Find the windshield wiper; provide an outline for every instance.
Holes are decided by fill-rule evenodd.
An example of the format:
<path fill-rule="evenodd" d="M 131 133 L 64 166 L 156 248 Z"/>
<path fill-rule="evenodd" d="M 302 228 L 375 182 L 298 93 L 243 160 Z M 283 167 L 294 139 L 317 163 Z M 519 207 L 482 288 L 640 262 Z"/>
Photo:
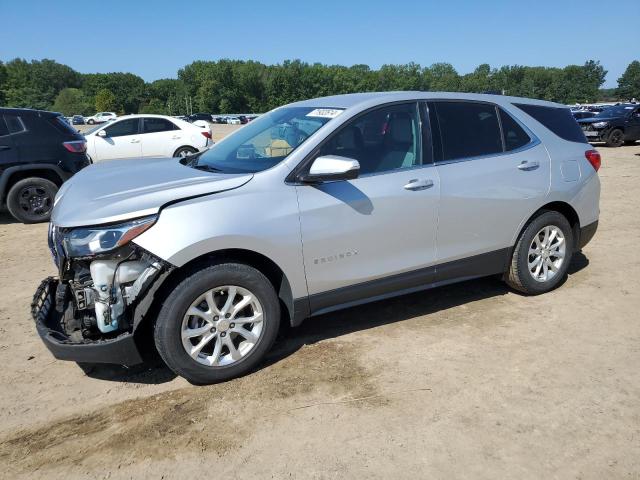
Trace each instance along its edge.
<path fill-rule="evenodd" d="M 209 165 L 203 164 L 195 164 L 190 166 L 193 168 L 199 170 L 210 172 L 223 172 L 223 170 Z"/>
<path fill-rule="evenodd" d="M 201 155 L 206 152 L 212 147 L 210 146 L 204 149 L 190 154 L 183 157 L 179 160 L 183 165 L 190 166 L 194 166 Z"/>

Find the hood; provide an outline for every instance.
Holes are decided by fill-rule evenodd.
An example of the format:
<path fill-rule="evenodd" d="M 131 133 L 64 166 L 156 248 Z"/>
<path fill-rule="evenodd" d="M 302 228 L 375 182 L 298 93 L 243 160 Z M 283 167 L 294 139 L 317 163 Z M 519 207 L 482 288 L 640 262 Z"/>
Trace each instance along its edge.
<path fill-rule="evenodd" d="M 116 222 L 157 213 L 164 204 L 191 197 L 214 193 L 239 187 L 250 181 L 254 174 L 221 174 L 202 171 L 182 165 L 177 158 L 113 160 L 92 165 L 82 170 L 64 183 L 55 199 L 51 220 L 55 224 L 62 227 L 71 227 L 93 225 Z"/>
<path fill-rule="evenodd" d="M 614 117 L 589 117 L 591 118 L 587 118 L 578 120 L 578 123 L 583 124 L 588 124 L 606 121 L 607 122 L 618 120 Z"/>

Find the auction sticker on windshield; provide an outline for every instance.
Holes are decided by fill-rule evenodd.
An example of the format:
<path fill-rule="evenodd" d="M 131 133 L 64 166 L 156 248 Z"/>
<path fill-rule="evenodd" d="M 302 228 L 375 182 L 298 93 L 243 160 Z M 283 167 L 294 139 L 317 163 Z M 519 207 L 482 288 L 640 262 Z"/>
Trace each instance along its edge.
<path fill-rule="evenodd" d="M 336 117 L 344 111 L 344 109 L 328 108 L 319 108 L 313 110 L 306 115 L 308 117 L 333 118 Z"/>

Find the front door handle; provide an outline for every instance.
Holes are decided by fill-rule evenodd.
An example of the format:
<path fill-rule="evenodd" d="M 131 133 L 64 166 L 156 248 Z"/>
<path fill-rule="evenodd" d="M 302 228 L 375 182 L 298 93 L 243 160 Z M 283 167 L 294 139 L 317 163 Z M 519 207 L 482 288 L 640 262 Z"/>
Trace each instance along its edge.
<path fill-rule="evenodd" d="M 537 169 L 540 165 L 538 161 L 522 161 L 518 166 L 517 168 L 524 171 L 528 171 Z"/>
<path fill-rule="evenodd" d="M 432 180 L 428 179 L 424 180 L 412 179 L 404 187 L 404 189 L 413 191 L 417 191 L 427 189 L 433 187 L 434 184 Z"/>
<path fill-rule="evenodd" d="M 10 146 L 0 145 L 0 151 L 12 149 L 11 148 Z"/>

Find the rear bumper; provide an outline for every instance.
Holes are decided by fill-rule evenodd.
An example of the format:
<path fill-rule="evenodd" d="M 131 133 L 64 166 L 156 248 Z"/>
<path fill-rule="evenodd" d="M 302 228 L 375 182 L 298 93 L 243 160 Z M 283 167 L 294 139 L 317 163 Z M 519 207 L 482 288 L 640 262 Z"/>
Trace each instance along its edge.
<path fill-rule="evenodd" d="M 594 236 L 597 230 L 598 224 L 597 220 L 590 224 L 580 228 L 579 239 L 578 238 L 577 249 L 578 251 L 585 247 L 591 240 Z"/>
<path fill-rule="evenodd" d="M 59 322 L 60 315 L 55 308 L 56 302 L 56 297 L 55 293 L 59 282 L 56 278 L 50 277 L 42 281 L 35 293 L 31 307 L 31 313 L 36 325 L 37 332 L 44 343 L 56 359 L 90 363 L 108 363 L 126 365 L 134 365 L 144 362 L 135 342 L 133 333 L 124 333 L 112 339 L 92 341 L 86 340 L 81 343 L 73 342 L 63 331 Z"/>

